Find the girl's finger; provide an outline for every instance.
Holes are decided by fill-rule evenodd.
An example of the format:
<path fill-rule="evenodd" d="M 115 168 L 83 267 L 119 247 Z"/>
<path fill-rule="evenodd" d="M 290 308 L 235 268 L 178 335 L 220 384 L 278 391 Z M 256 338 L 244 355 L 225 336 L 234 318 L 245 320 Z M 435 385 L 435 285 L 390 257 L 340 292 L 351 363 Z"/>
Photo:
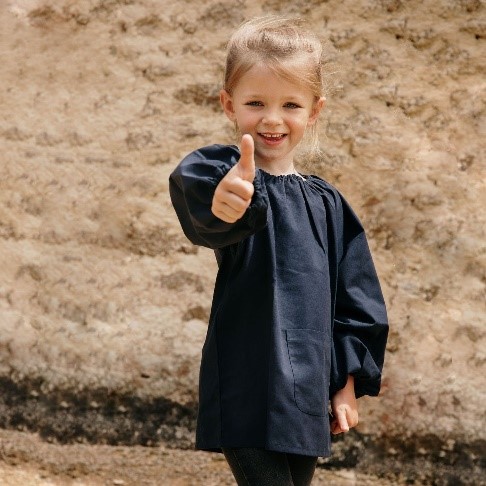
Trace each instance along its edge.
<path fill-rule="evenodd" d="M 228 206 L 222 203 L 214 202 L 211 208 L 211 212 L 218 218 L 228 223 L 234 223 L 239 218 L 234 215 L 234 211 Z"/>
<path fill-rule="evenodd" d="M 237 179 L 232 179 L 225 181 L 224 188 L 228 191 L 233 193 L 245 199 L 249 199 L 253 196 L 254 188 L 253 184 L 240 178 L 235 178 Z"/>
<path fill-rule="evenodd" d="M 337 419 L 340 427 L 343 432 L 347 432 L 349 431 L 349 427 L 347 419 L 346 408 L 341 408 L 337 410 Z"/>
<path fill-rule="evenodd" d="M 236 211 L 240 213 L 245 211 L 249 205 L 251 200 L 249 199 L 245 199 L 233 193 L 229 192 L 225 192 L 220 195 L 219 200 L 222 203 L 227 205 Z"/>
<path fill-rule="evenodd" d="M 221 211 L 213 211 L 213 214 L 218 218 L 223 221 L 227 223 L 233 223 L 237 220 L 227 215 Z"/>
<path fill-rule="evenodd" d="M 336 419 L 333 419 L 330 425 L 331 427 L 331 433 L 334 435 L 338 434 L 342 432 Z"/>
<path fill-rule="evenodd" d="M 251 183 L 252 183 L 255 177 L 254 143 L 253 139 L 250 134 L 246 134 L 242 136 L 241 147 L 241 156 L 238 164 L 240 168 L 241 178 Z"/>
<path fill-rule="evenodd" d="M 239 219 L 242 215 L 243 213 L 242 211 L 238 211 L 233 208 L 227 204 L 223 202 L 218 202 L 214 204 L 214 210 L 224 215 L 228 218 L 235 220 Z"/>

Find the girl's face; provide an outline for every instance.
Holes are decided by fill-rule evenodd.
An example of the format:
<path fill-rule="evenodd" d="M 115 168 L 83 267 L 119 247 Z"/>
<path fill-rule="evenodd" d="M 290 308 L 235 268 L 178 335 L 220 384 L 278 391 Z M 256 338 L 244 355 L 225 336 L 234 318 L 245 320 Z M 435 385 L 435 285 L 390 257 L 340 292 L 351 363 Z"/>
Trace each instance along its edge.
<path fill-rule="evenodd" d="M 291 82 L 276 75 L 268 68 L 263 65 L 255 65 L 240 78 L 231 95 L 226 91 L 222 89 L 220 96 L 223 109 L 230 120 L 237 123 L 238 127 L 242 134 L 249 133 L 255 141 L 255 163 L 262 168 L 286 168 L 292 165 L 296 147 L 302 139 L 306 128 L 314 124 L 324 104 L 324 98 L 316 99 L 310 89 Z"/>

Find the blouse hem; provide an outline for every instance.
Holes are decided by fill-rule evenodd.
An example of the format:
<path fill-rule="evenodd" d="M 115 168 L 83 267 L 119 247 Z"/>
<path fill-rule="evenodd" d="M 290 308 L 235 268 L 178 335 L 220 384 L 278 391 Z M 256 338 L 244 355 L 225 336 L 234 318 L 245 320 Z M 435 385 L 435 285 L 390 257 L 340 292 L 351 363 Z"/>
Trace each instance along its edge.
<path fill-rule="evenodd" d="M 201 450 L 199 451 L 218 453 L 222 453 L 222 447 L 234 448 L 245 447 L 253 447 L 260 448 L 271 451 L 276 452 L 294 454 L 317 457 L 330 457 L 331 453 L 330 447 L 326 452 L 326 450 L 322 450 L 304 449 L 282 446 L 275 444 L 276 445 L 262 446 L 247 446 L 249 445 L 241 446 L 236 445 L 220 446 L 209 446 L 195 445 L 195 450 Z"/>

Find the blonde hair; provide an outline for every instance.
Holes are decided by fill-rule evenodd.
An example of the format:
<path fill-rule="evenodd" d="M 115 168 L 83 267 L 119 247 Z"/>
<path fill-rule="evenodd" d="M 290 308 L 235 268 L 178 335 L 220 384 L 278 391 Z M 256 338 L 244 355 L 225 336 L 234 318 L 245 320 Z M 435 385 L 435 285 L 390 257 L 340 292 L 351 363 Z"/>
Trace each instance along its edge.
<path fill-rule="evenodd" d="M 223 87 L 230 94 L 242 76 L 254 66 L 261 63 L 268 67 L 277 75 L 291 82 L 309 89 L 314 95 L 317 100 L 324 95 L 323 70 L 323 50 L 322 43 L 316 35 L 305 27 L 305 23 L 302 19 L 281 17 L 272 15 L 253 19 L 242 24 L 232 35 L 227 46 L 227 53 Z M 319 142 L 317 134 L 317 122 L 310 129 L 309 149 L 312 155 L 316 155 L 319 150 Z"/>

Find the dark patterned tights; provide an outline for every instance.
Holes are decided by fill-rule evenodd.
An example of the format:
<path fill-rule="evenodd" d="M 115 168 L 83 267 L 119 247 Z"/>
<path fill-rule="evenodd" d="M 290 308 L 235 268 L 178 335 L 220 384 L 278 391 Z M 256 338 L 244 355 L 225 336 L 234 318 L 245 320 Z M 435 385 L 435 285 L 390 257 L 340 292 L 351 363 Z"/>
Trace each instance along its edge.
<path fill-rule="evenodd" d="M 223 452 L 237 482 L 238 486 L 309 486 L 313 477 L 317 461 L 317 457 L 277 452 L 254 448 L 223 448 Z"/>

